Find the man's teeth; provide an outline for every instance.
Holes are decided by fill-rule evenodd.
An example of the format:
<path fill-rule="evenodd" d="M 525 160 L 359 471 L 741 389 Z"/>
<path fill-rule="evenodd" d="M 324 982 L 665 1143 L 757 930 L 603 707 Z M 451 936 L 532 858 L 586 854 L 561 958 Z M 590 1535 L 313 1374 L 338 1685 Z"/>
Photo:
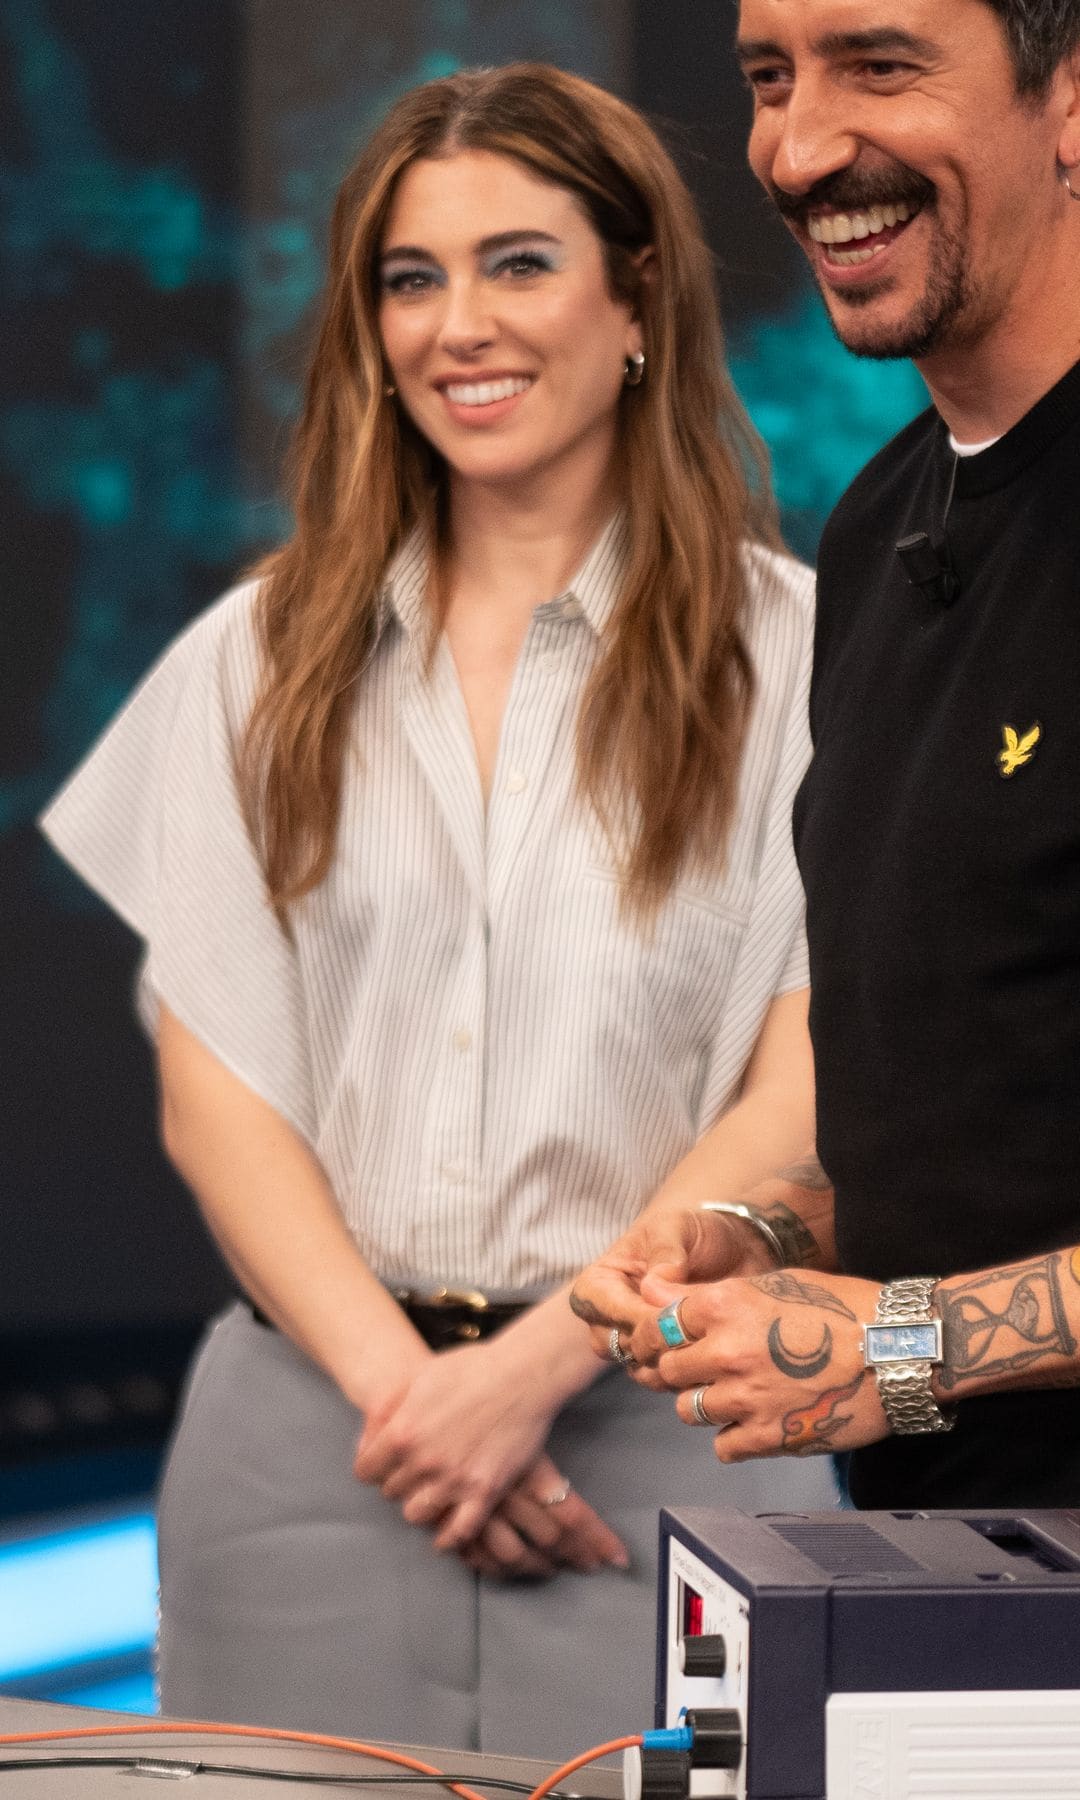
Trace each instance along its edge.
<path fill-rule="evenodd" d="M 808 224 L 809 233 L 813 241 L 828 245 L 844 244 L 878 234 L 888 228 L 907 222 L 914 214 L 915 209 L 901 202 L 845 213 L 811 215 Z M 871 249 L 863 253 L 849 253 L 851 260 L 866 260 L 875 252 Z M 849 260 L 849 257 L 838 257 L 833 260 Z"/>
<path fill-rule="evenodd" d="M 477 383 L 447 385 L 444 390 L 448 399 L 454 404 L 468 406 L 483 406 L 512 397 L 527 390 L 532 384 L 531 378 L 520 377 Z"/>

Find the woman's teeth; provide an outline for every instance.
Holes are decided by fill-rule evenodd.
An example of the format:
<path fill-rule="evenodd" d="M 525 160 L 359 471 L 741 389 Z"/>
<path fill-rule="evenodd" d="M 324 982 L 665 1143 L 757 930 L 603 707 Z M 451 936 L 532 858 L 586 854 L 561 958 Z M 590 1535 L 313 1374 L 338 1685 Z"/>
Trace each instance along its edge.
<path fill-rule="evenodd" d="M 532 378 L 521 377 L 476 383 L 465 383 L 449 385 L 444 388 L 445 395 L 453 404 L 478 407 L 492 404 L 524 392 L 532 385 Z"/>
<path fill-rule="evenodd" d="M 842 250 L 837 247 L 876 236 L 898 225 L 906 224 L 918 210 L 903 202 L 899 202 L 846 213 L 812 215 L 808 222 L 808 230 L 813 241 L 829 247 L 829 260 L 835 264 L 848 265 L 867 262 L 887 247 L 883 242 L 850 250 Z"/>

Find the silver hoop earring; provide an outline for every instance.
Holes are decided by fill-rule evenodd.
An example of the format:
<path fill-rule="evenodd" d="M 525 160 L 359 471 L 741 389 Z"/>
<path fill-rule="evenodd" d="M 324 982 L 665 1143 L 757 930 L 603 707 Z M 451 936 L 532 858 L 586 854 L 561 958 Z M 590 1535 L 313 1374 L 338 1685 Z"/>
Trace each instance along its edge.
<path fill-rule="evenodd" d="M 635 387 L 641 384 L 644 377 L 645 363 L 645 353 L 639 350 L 626 358 L 624 385 L 628 387 Z"/>
<path fill-rule="evenodd" d="M 1080 168 L 1080 164 L 1069 167 L 1063 167 L 1061 173 L 1061 180 L 1070 198 L 1080 203 L 1080 193 L 1073 189 L 1070 182 L 1070 176 L 1074 168 Z"/>

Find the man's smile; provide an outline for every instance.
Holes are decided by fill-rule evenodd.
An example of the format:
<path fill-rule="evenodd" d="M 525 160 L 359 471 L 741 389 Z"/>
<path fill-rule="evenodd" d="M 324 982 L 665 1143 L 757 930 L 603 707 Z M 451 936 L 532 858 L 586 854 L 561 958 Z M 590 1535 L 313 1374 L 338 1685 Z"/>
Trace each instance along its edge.
<path fill-rule="evenodd" d="M 905 201 L 894 201 L 848 211 L 812 211 L 805 222 L 810 239 L 823 248 L 824 260 L 837 266 L 850 266 L 868 262 L 896 239 L 921 208 Z"/>

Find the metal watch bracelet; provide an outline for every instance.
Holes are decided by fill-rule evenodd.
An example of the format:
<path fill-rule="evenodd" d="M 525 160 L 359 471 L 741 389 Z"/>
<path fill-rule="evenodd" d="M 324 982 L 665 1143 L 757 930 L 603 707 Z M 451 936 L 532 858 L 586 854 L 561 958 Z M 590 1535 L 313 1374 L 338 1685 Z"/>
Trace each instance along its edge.
<path fill-rule="evenodd" d="M 881 1289 L 872 1326 L 889 1327 L 937 1325 L 938 1349 L 932 1357 L 907 1356 L 892 1360 L 872 1360 L 868 1352 L 867 1364 L 873 1367 L 883 1408 L 895 1436 L 945 1432 L 955 1427 L 955 1410 L 940 1408 L 931 1388 L 933 1370 L 942 1360 L 940 1319 L 931 1302 L 937 1277 L 908 1277 L 886 1283 Z"/>

